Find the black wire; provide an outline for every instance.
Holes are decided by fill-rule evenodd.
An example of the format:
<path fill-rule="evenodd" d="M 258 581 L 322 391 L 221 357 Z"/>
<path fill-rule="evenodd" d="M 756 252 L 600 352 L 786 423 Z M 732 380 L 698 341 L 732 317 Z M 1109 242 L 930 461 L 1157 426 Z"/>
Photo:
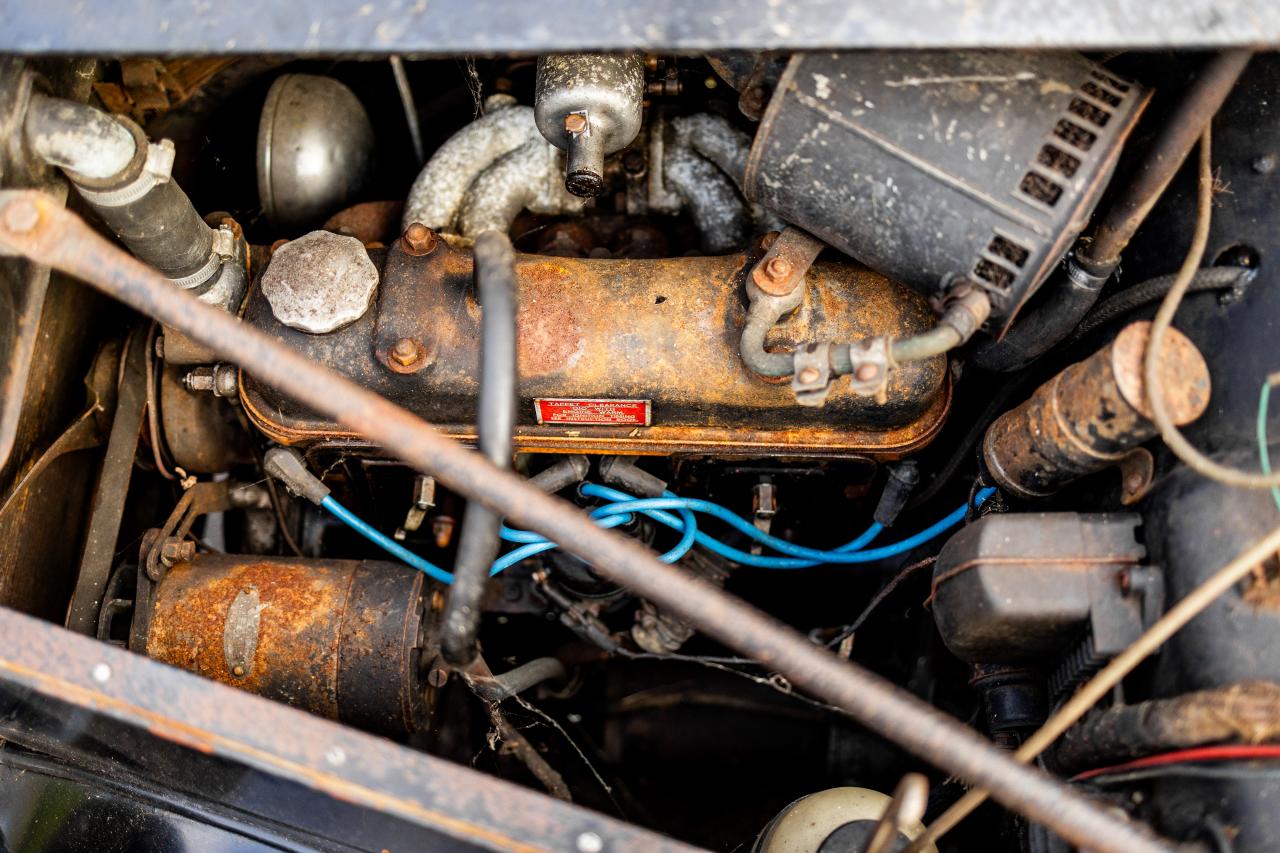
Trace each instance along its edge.
<path fill-rule="evenodd" d="M 1145 306 L 1162 300 L 1178 277 L 1174 274 L 1151 279 L 1125 289 L 1104 301 L 1085 317 L 1065 343 L 1069 344 L 1081 340 L 1092 332 L 1116 319 Z M 1242 289 L 1248 285 L 1256 275 L 1256 270 L 1240 267 L 1209 267 L 1196 271 L 1186 292 L 1191 293 L 1220 290 L 1234 291 Z"/>
<path fill-rule="evenodd" d="M 273 479 L 269 475 L 264 481 L 283 540 L 289 549 L 296 557 L 305 557 L 289 528 L 288 522 Z"/>
<path fill-rule="evenodd" d="M 920 569 L 933 564 L 937 560 L 935 555 L 908 566 L 900 571 L 887 583 L 880 589 L 854 621 L 843 628 L 838 635 L 826 643 L 828 648 L 834 648 L 856 632 L 867 620 L 882 602 L 906 579 Z"/>

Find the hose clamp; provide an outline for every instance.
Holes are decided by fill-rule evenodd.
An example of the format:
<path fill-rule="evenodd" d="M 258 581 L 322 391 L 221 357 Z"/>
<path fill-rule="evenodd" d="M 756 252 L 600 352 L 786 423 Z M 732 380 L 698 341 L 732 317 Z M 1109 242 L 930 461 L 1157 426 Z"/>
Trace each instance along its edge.
<path fill-rule="evenodd" d="M 852 368 L 850 379 L 850 387 L 855 395 L 873 397 L 877 403 L 883 405 L 887 400 L 887 384 L 896 364 L 892 357 L 890 337 L 881 336 L 855 342 L 848 345 L 848 351 Z"/>
<path fill-rule="evenodd" d="M 175 149 L 172 141 L 166 139 L 148 145 L 144 166 L 135 179 L 124 185 L 115 189 L 103 191 L 97 191 L 78 184 L 77 189 L 87 202 L 96 207 L 115 208 L 130 204 L 144 197 L 157 186 L 170 181 L 175 157 Z"/>
<path fill-rule="evenodd" d="M 813 407 L 823 407 L 830 393 L 833 377 L 830 354 L 831 342 L 804 343 L 794 353 L 794 371 L 792 379 L 792 390 L 799 405 Z"/>

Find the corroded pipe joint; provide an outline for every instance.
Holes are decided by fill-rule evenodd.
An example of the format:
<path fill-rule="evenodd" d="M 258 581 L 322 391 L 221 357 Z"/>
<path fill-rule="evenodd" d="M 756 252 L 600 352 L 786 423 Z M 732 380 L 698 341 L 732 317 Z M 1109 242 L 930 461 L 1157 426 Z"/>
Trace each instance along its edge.
<path fill-rule="evenodd" d="M 1022 498 L 1036 498 L 1051 494 L 1070 481 L 1118 463 L 1127 453 L 1156 434 L 1142 377 L 1142 364 L 1150 323 L 1144 321 L 1130 324 L 1111 343 L 1087 359 L 1069 367 L 1038 389 L 1028 401 L 1001 416 L 987 431 L 982 450 L 988 470 L 1002 490 Z M 1207 407 L 1210 395 L 1210 379 L 1206 362 L 1188 338 L 1170 328 L 1162 354 L 1162 383 L 1172 418 L 1179 426 L 1195 420 Z"/>
<path fill-rule="evenodd" d="M 804 287 L 797 287 L 786 295 L 772 296 L 761 291 L 754 281 L 749 281 L 746 288 L 750 304 L 739 347 L 743 363 L 753 372 L 764 377 L 777 377 L 790 376 L 794 370 L 794 358 L 791 352 L 770 352 L 765 349 L 765 339 L 770 329 L 784 316 L 799 307 L 804 299 Z"/>

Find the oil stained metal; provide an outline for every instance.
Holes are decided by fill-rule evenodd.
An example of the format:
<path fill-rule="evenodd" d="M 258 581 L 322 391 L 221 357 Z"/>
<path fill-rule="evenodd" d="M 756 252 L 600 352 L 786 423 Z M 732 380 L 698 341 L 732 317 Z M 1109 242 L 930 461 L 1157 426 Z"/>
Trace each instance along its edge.
<path fill-rule="evenodd" d="M 885 405 L 853 394 L 841 379 L 822 410 L 799 407 L 788 386 L 762 380 L 743 366 L 737 348 L 746 313 L 743 285 L 750 259 L 740 255 L 653 260 L 621 260 L 520 256 L 517 261 L 518 299 L 519 420 L 515 443 L 519 452 L 658 454 L 693 453 L 733 456 L 858 457 L 895 458 L 926 444 L 940 427 L 950 402 L 945 357 L 902 366 L 889 386 Z M 245 319 L 307 355 L 417 413 L 453 437 L 473 440 L 478 385 L 480 307 L 474 295 L 471 254 L 442 243 L 429 255 L 414 258 L 395 246 L 386 253 L 377 308 L 347 327 L 326 335 L 306 335 L 279 324 L 256 288 L 249 298 Z M 905 336 L 929 329 L 936 320 L 923 299 L 906 288 L 853 263 L 820 262 L 808 272 L 803 306 L 771 331 L 769 347 L 787 349 L 809 340 L 851 340 L 882 335 Z M 263 432 L 285 444 L 359 444 L 359 436 L 294 404 L 287 397 L 246 377 L 241 386 L 246 413 Z M 651 401 L 652 426 L 603 426 L 536 423 L 534 399 L 553 398 Z M 391 356 L 397 344 L 407 339 L 416 345 L 421 357 L 408 367 Z"/>

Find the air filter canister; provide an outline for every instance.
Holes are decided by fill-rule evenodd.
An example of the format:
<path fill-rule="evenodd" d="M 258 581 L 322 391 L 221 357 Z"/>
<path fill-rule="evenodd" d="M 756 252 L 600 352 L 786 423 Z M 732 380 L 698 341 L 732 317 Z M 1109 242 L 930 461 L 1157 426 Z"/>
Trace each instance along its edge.
<path fill-rule="evenodd" d="M 791 60 L 768 107 L 752 149 L 746 173 L 747 192 L 760 203 L 851 256 L 929 296 L 942 295 L 958 280 L 971 280 L 991 293 L 994 326 L 1003 328 L 1080 232 L 1108 179 L 1123 142 L 1147 102 L 1147 92 L 1077 54 L 964 51 L 931 52 L 901 51 L 797 54 Z"/>

